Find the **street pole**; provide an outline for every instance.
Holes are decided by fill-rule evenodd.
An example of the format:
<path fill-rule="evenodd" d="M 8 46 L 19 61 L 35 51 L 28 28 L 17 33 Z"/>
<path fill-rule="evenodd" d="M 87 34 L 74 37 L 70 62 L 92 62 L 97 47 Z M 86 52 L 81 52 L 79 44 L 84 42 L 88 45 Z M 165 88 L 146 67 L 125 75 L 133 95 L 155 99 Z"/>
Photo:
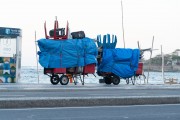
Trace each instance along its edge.
<path fill-rule="evenodd" d="M 125 47 L 125 40 L 124 29 L 124 25 L 123 18 L 124 20 L 123 13 L 123 5 L 122 0 L 121 1 L 121 5 L 122 17 L 122 25 L 123 37 L 124 49 Z"/>
<path fill-rule="evenodd" d="M 162 62 L 162 77 L 163 83 L 165 83 L 164 78 L 164 55 L 162 49 L 162 44 L 161 46 L 161 50 Z"/>
<path fill-rule="evenodd" d="M 37 71 L 38 81 L 38 85 L 39 83 L 39 75 L 38 62 L 37 50 L 37 46 L 36 41 L 37 43 L 36 38 L 36 30 L 35 33 L 35 43 L 36 53 L 36 57 L 37 67 Z"/>

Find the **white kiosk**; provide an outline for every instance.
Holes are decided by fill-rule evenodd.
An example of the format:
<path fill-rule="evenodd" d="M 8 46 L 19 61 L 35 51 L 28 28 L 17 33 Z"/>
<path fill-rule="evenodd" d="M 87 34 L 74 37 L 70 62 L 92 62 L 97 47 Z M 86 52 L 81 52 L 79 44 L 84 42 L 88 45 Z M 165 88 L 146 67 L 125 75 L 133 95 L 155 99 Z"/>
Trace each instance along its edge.
<path fill-rule="evenodd" d="M 14 28 L 0 27 L 0 83 L 14 83 L 18 82 L 18 79 L 20 79 L 21 60 L 21 50 L 22 30 L 18 28 Z"/>

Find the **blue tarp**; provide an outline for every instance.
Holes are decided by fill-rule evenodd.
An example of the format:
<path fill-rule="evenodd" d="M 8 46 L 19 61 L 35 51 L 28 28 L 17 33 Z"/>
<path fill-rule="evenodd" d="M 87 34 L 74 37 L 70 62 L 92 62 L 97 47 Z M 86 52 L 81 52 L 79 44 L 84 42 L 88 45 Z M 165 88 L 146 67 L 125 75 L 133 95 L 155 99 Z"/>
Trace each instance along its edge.
<path fill-rule="evenodd" d="M 110 72 L 116 75 L 121 77 L 122 78 L 128 78 L 132 77 L 135 73 L 138 67 L 138 66 L 140 51 L 139 49 L 129 49 L 117 48 L 115 49 L 103 49 L 103 56 L 102 61 L 98 67 L 98 71 L 101 72 Z"/>
<path fill-rule="evenodd" d="M 41 39 L 37 41 L 40 51 L 38 51 L 39 58 L 39 62 L 42 67 L 47 68 L 66 68 L 80 66 L 84 66 L 88 64 L 96 63 L 97 49 L 97 47 L 95 43 L 92 39 L 88 38 L 84 38 L 82 39 L 75 39 L 59 40 Z"/>
<path fill-rule="evenodd" d="M 95 43 L 92 39 L 88 38 L 83 38 L 85 39 L 78 39 L 58 40 L 42 39 L 38 40 L 38 44 L 40 51 L 38 51 L 39 58 L 39 62 L 43 68 L 66 68 L 79 66 L 83 66 L 97 62 L 96 58 L 97 54 L 97 47 Z M 139 58 L 140 54 L 140 50 L 138 49 L 129 49 L 118 48 L 114 49 L 103 49 L 103 52 L 102 61 L 98 67 L 98 72 L 110 72 L 122 78 L 127 78 L 131 77 L 136 74 L 135 73 L 138 67 Z"/>

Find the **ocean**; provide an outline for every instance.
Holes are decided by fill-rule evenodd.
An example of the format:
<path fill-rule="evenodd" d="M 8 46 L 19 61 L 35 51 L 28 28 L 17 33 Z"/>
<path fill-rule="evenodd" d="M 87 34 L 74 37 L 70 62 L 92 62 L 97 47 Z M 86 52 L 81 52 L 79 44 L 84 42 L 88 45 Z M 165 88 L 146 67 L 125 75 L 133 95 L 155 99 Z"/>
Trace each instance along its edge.
<path fill-rule="evenodd" d="M 37 67 L 35 66 L 22 66 L 21 69 L 21 76 L 20 80 L 16 81 L 19 83 L 27 83 L 32 84 L 36 83 L 45 84 L 51 84 L 49 76 L 43 74 L 43 69 L 41 66 L 38 71 L 39 71 L 39 79 L 38 81 Z M 164 82 L 162 78 L 162 73 L 160 72 L 149 72 L 149 75 L 148 84 L 163 84 Z M 99 83 L 99 79 L 102 79 L 102 77 L 101 77 L 96 74 L 94 75 L 90 74 L 87 76 L 85 76 L 85 83 Z M 165 72 L 164 74 L 164 78 L 169 79 L 173 78 L 178 80 L 178 83 L 180 83 L 180 73 L 178 72 Z M 144 80 L 141 75 L 136 81 L 136 84 L 144 84 Z M 126 80 L 122 79 L 121 80 L 120 84 L 126 84 Z M 148 73 L 146 70 L 144 73 L 147 78 Z M 146 80 L 148 79 L 145 79 L 145 85 L 147 81 Z M 81 82 L 79 81 L 78 81 L 79 83 Z"/>

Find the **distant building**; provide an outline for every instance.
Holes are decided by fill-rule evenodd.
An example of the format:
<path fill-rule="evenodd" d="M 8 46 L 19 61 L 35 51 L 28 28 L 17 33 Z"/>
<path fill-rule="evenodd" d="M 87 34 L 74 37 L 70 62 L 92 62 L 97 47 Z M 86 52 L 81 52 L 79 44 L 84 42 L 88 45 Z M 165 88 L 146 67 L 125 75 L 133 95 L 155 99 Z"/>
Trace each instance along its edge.
<path fill-rule="evenodd" d="M 178 56 L 180 56 L 180 49 L 176 49 L 172 54 Z"/>

